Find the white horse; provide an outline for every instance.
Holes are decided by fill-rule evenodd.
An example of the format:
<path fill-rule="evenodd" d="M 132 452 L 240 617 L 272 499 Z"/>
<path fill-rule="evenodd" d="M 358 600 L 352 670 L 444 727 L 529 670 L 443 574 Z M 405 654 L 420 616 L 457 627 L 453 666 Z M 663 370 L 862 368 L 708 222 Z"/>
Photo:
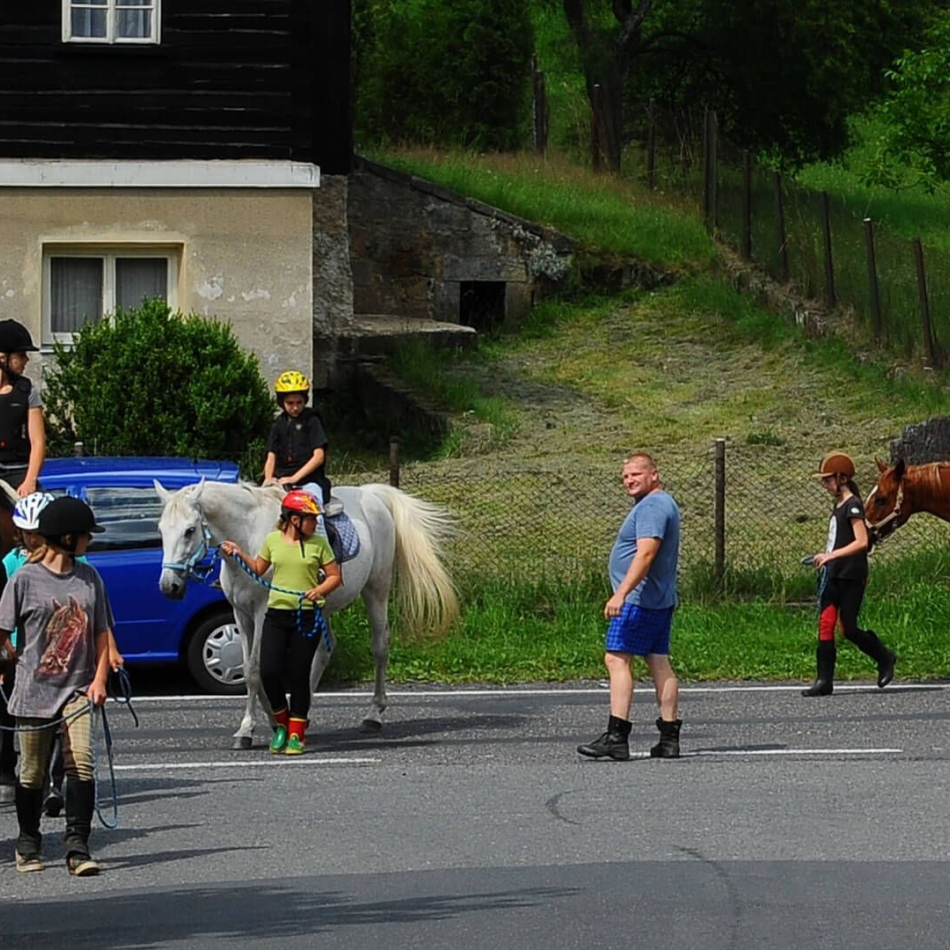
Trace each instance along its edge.
<path fill-rule="evenodd" d="M 343 585 L 329 596 L 324 611 L 330 628 L 329 616 L 362 595 L 371 625 L 371 649 L 376 664 L 375 688 L 371 707 L 362 724 L 363 731 L 380 731 L 386 703 L 386 676 L 390 639 L 388 600 L 394 574 L 398 577 L 397 606 L 406 629 L 432 636 L 442 636 L 458 615 L 457 593 L 442 560 L 442 542 L 453 532 L 454 522 L 447 510 L 386 485 L 334 488 L 334 498 L 338 497 L 357 529 L 360 542 L 359 554 L 342 565 Z M 159 584 L 163 593 L 174 600 L 183 597 L 190 573 L 210 548 L 230 538 L 246 551 L 256 554 L 266 534 L 275 528 L 284 491 L 280 488 L 203 481 L 173 493 L 154 483 L 164 506 L 159 525 L 163 541 L 163 568 Z M 224 558 L 220 577 L 222 588 L 231 605 L 242 640 L 247 694 L 245 713 L 232 745 L 236 750 L 252 747 L 256 699 L 270 712 L 261 684 L 259 665 L 261 631 L 269 591 L 232 559 Z M 312 689 L 316 688 L 327 665 L 335 638 L 329 629 L 330 650 L 323 638 L 316 652 L 311 673 Z"/>

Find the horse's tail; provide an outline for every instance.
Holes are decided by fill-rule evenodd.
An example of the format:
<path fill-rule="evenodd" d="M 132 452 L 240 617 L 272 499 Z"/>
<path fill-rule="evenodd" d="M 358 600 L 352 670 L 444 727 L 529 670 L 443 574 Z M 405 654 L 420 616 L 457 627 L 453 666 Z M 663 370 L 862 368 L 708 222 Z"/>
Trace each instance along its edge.
<path fill-rule="evenodd" d="M 459 614 L 458 594 L 444 563 L 443 544 L 455 531 L 455 519 L 444 507 L 423 500 L 387 485 L 371 484 L 362 488 L 380 498 L 392 514 L 395 528 L 396 580 L 396 601 L 400 616 L 410 631 L 436 637 L 443 636 Z"/>

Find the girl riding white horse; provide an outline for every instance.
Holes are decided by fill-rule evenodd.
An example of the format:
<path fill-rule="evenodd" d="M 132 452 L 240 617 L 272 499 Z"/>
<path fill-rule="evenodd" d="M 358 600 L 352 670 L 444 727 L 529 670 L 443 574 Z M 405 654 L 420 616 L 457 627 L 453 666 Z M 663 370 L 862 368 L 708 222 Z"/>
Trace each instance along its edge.
<path fill-rule="evenodd" d="M 360 552 L 344 565 L 344 584 L 330 595 L 323 612 L 328 617 L 362 595 L 371 627 L 371 649 L 375 663 L 375 687 L 371 706 L 361 725 L 364 731 L 379 731 L 386 706 L 386 676 L 390 639 L 388 600 L 394 576 L 398 576 L 397 607 L 404 631 L 434 637 L 442 636 L 459 614 L 456 590 L 443 563 L 442 544 L 454 531 L 454 520 L 447 510 L 389 486 L 375 484 L 333 489 L 359 533 Z M 163 594 L 177 600 L 183 597 L 190 573 L 211 549 L 230 538 L 246 551 L 256 552 L 277 521 L 284 492 L 276 486 L 261 487 L 204 481 L 171 494 L 156 481 L 155 487 L 164 505 L 159 525 L 163 541 L 163 568 L 159 583 Z M 261 688 L 259 663 L 261 631 L 269 591 L 230 558 L 222 561 L 221 586 L 232 607 L 242 640 L 248 696 L 244 716 L 234 738 L 233 749 L 249 749 L 252 745 L 257 698 L 270 710 Z M 311 672 L 311 684 L 315 690 L 328 663 L 334 640 L 331 627 L 316 652 Z"/>

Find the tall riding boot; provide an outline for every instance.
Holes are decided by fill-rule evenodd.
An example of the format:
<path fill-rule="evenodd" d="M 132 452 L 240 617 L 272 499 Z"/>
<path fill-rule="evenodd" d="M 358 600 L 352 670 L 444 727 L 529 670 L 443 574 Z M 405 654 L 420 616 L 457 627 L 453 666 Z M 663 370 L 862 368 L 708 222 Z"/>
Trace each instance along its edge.
<path fill-rule="evenodd" d="M 874 632 L 870 630 L 856 630 L 848 639 L 864 653 L 876 662 L 878 669 L 877 686 L 882 689 L 893 679 L 896 655 L 886 647 Z"/>
<path fill-rule="evenodd" d="M 609 718 L 607 731 L 591 743 L 578 746 L 577 751 L 581 754 L 589 757 L 598 758 L 608 757 L 620 761 L 624 761 L 630 759 L 629 746 L 629 736 L 632 725 L 630 721 L 611 715 Z"/>
<path fill-rule="evenodd" d="M 816 654 L 817 662 L 817 677 L 812 686 L 802 691 L 802 696 L 823 696 L 832 694 L 833 688 L 834 673 L 836 661 L 836 648 L 834 640 L 819 640 Z"/>
<path fill-rule="evenodd" d="M 17 870 L 22 872 L 42 871 L 44 866 L 40 858 L 42 839 L 40 828 L 44 794 L 42 789 L 28 789 L 17 783 L 15 790 L 15 804 L 19 828 L 15 854 Z"/>
<path fill-rule="evenodd" d="M 90 857 L 89 844 L 93 814 L 95 807 L 95 783 L 91 781 L 83 781 L 70 776 L 66 780 L 65 799 L 65 813 L 66 823 L 65 840 L 66 862 L 71 874 L 78 876 L 88 876 L 99 872 L 99 864 Z"/>
<path fill-rule="evenodd" d="M 676 758 L 680 756 L 679 737 L 682 720 L 678 719 L 669 721 L 657 717 L 656 725 L 660 733 L 660 741 L 650 749 L 650 756 L 656 758 Z"/>

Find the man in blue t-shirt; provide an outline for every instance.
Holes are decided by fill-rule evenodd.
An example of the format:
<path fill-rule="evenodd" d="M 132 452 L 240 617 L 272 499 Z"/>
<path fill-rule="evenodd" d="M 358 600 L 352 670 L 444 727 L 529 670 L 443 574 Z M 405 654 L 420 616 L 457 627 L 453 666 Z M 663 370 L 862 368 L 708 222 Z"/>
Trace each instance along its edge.
<path fill-rule="evenodd" d="M 632 664 L 634 656 L 643 656 L 653 678 L 660 715 L 656 722 L 661 740 L 651 748 L 651 757 L 668 758 L 679 757 L 678 682 L 668 657 L 672 614 L 677 602 L 676 581 L 681 516 L 674 499 L 662 489 L 656 463 L 648 453 L 636 452 L 626 458 L 622 472 L 623 487 L 636 502 L 620 528 L 609 559 L 609 573 L 614 593 L 605 604 L 604 615 L 609 620 L 605 657 L 610 683 L 610 714 L 607 731 L 591 743 L 578 746 L 578 753 L 595 758 L 629 759 L 630 712 L 634 687 Z"/>

